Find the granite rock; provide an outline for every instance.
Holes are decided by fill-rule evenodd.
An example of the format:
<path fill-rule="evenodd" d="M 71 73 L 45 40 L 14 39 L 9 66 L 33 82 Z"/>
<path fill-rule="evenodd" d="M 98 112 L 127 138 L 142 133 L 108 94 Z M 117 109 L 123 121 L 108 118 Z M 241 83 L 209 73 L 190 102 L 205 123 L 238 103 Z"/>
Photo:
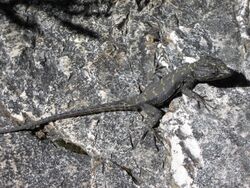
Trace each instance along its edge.
<path fill-rule="evenodd" d="M 73 109 L 114 101 L 140 93 L 148 83 L 162 75 L 170 72 L 185 63 L 191 63 L 198 60 L 200 56 L 208 54 L 221 59 L 230 67 L 238 72 L 238 76 L 224 82 L 197 85 L 195 91 L 211 100 L 212 109 L 208 111 L 203 106 L 199 107 L 196 101 L 185 96 L 176 97 L 164 110 L 165 114 L 156 130 L 160 138 L 155 137 L 154 131 L 145 132 L 150 126 L 150 122 L 145 122 L 143 116 L 136 112 L 112 112 L 57 121 L 48 125 L 36 133 L 24 132 L 0 135 L 0 187 L 184 187 L 250 187 L 250 90 L 248 82 L 250 78 L 250 62 L 249 0 L 199 0 L 181 1 L 145 0 L 101 1 L 91 0 L 51 1 L 24 0 L 16 1 L 0 0 L 0 123 L 0 127 L 9 126 L 17 126 L 17 122 L 35 120 Z"/>

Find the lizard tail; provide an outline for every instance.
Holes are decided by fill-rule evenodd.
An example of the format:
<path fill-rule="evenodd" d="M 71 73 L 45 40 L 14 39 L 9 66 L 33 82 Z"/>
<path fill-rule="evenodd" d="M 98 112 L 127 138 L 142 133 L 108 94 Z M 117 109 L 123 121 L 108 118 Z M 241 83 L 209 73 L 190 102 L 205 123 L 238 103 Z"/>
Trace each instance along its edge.
<path fill-rule="evenodd" d="M 15 132 L 22 131 L 29 131 L 37 129 L 43 125 L 45 125 L 49 123 L 49 122 L 53 122 L 59 120 L 75 117 L 83 116 L 87 115 L 96 114 L 104 112 L 123 111 L 137 111 L 140 109 L 138 105 L 128 105 L 127 103 L 119 102 L 115 102 L 113 103 L 108 103 L 101 105 L 92 107 L 88 107 L 81 109 L 77 110 L 73 110 L 71 111 L 53 115 L 49 117 L 36 121 L 27 124 L 22 126 L 17 126 L 9 128 L 4 129 L 0 129 L 0 134 Z"/>

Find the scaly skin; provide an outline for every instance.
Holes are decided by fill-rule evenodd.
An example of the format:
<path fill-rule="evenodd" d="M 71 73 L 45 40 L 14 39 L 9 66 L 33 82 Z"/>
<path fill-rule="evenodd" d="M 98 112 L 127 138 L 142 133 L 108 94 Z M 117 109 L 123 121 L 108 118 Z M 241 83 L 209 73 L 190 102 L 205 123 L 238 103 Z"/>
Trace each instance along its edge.
<path fill-rule="evenodd" d="M 8 128 L 0 130 L 0 134 L 22 131 L 31 131 L 39 128 L 43 125 L 59 120 L 69 118 L 94 114 L 103 112 L 122 111 L 144 111 L 152 117 L 151 122 L 153 127 L 157 123 L 158 123 L 162 116 L 162 112 L 159 108 L 161 107 L 175 95 L 180 92 L 206 105 L 204 100 L 201 96 L 196 93 L 192 91 L 196 84 L 201 83 L 217 80 L 224 79 L 231 76 L 234 72 L 226 66 L 222 61 L 216 58 L 209 56 L 204 56 L 198 61 L 192 64 L 186 64 L 164 77 L 160 81 L 154 82 L 147 86 L 145 90 L 140 94 L 136 96 L 126 99 L 111 103 L 104 104 L 92 107 L 87 107 L 82 109 L 69 111 L 59 114 L 53 115 L 49 117 L 33 122 L 27 124 L 22 126 Z"/>

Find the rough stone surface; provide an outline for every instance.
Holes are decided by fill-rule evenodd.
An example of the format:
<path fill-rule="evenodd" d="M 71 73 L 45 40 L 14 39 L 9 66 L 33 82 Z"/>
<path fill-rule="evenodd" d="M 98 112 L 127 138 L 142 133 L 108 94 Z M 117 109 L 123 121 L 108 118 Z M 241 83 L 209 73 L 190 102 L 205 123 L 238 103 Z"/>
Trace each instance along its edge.
<path fill-rule="evenodd" d="M 43 118 L 53 114 L 81 107 L 113 101 L 137 94 L 151 81 L 161 74 L 165 74 L 185 63 L 197 61 L 201 55 L 208 54 L 220 58 L 230 67 L 250 79 L 250 63 L 249 0 L 191 0 L 187 1 L 173 0 L 147 0 L 97 1 L 93 0 L 35 1 L 24 0 L 18 1 L 0 0 L 0 126 L 13 126 L 18 121 Z M 211 100 L 210 104 L 215 107 L 209 112 L 204 107 L 198 108 L 197 102 L 185 96 L 176 98 L 164 109 L 166 112 L 157 130 L 163 138 L 155 139 L 150 131 L 142 141 L 141 139 L 150 122 L 145 122 L 142 116 L 135 112 L 115 112 L 58 121 L 50 124 L 34 135 L 28 132 L 0 135 L 0 187 L 184 187 L 250 187 L 250 87 L 244 84 L 242 79 L 232 79 L 238 84 L 200 84 L 194 90 Z"/>

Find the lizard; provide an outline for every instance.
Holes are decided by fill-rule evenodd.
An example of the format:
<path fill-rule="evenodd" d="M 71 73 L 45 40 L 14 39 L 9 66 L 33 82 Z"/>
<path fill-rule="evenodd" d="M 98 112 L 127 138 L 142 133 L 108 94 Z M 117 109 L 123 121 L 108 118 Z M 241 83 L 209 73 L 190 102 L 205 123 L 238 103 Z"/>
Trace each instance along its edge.
<path fill-rule="evenodd" d="M 161 108 L 175 96 L 179 93 L 181 93 L 191 98 L 193 98 L 206 106 L 206 102 L 204 98 L 197 93 L 193 91 L 194 87 L 199 83 L 206 83 L 212 81 L 224 79 L 229 77 L 233 75 L 233 70 L 228 67 L 223 61 L 217 58 L 207 55 L 205 56 L 201 56 L 199 60 L 193 63 L 185 63 L 180 67 L 168 74 L 164 76 L 159 80 L 155 81 L 151 83 L 146 87 L 144 91 L 137 95 L 113 102 L 101 104 L 96 106 L 88 107 L 76 110 L 72 110 L 57 114 L 35 121 L 30 122 L 26 124 L 19 126 L 14 126 L 6 128 L 0 129 L 0 134 L 10 133 L 14 132 L 25 131 L 33 131 L 40 128 L 48 123 L 63 119 L 70 118 L 95 114 L 106 112 L 121 111 L 143 111 L 152 118 L 152 122 L 155 126 L 159 122 L 163 115 Z"/>

